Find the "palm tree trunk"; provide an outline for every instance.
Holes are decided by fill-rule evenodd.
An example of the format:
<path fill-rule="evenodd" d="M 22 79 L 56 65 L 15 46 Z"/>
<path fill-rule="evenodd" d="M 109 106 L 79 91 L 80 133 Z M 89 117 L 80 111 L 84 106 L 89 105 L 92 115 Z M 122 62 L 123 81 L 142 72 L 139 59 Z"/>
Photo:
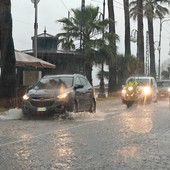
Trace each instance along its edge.
<path fill-rule="evenodd" d="M 129 17 L 130 19 L 129 14 L 129 0 L 124 0 L 124 11 L 125 25 L 125 56 L 127 56 L 131 55 L 131 46 L 130 43 L 131 45 L 130 40 L 130 21 Z"/>
<path fill-rule="evenodd" d="M 14 45 L 12 35 L 12 25 L 11 8 L 11 4 L 10 0 L 0 0 L 0 13 L 1 11 L 0 20 L 0 41 L 1 61 L 1 70 L 0 89 L 0 97 L 3 98 L 11 98 L 16 97 L 16 64 L 15 66 L 16 62 L 15 58 Z"/>
<path fill-rule="evenodd" d="M 154 41 L 153 34 L 154 36 L 153 25 L 153 19 L 150 17 L 148 17 L 148 25 L 149 37 L 149 41 L 150 55 L 150 75 L 156 78 L 155 62 L 155 58 L 154 47 Z"/>
<path fill-rule="evenodd" d="M 117 78 L 116 71 L 116 59 L 111 59 L 109 66 L 109 78 L 108 91 L 108 95 L 112 95 L 114 91 L 115 91 L 117 87 L 116 86 L 116 76 Z M 108 9 L 109 17 L 112 21 L 109 25 L 109 32 L 113 34 L 115 34 L 115 22 L 114 9 L 113 0 L 108 0 Z M 116 44 L 115 40 L 111 39 L 109 43 L 115 54 L 116 54 Z"/>
<path fill-rule="evenodd" d="M 85 72 L 86 76 L 89 81 L 91 85 L 93 85 L 92 76 L 92 72 L 93 68 L 92 70 L 92 64 L 89 62 L 85 64 Z"/>
<path fill-rule="evenodd" d="M 143 28 L 143 0 L 137 0 L 137 8 L 138 12 L 137 16 L 138 14 L 138 19 L 137 23 L 138 27 L 137 45 L 137 55 L 139 63 L 138 64 L 138 74 L 143 75 L 144 73 L 144 43 Z"/>

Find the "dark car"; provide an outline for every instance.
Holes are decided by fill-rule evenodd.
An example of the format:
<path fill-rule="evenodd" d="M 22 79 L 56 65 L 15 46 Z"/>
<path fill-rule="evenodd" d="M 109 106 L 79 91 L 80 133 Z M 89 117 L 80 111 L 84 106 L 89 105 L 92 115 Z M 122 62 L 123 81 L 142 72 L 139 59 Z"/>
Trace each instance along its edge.
<path fill-rule="evenodd" d="M 157 82 L 158 92 L 158 97 L 161 98 L 167 98 L 169 96 L 170 90 L 170 80 L 160 80 Z"/>
<path fill-rule="evenodd" d="M 96 102 L 94 93 L 93 88 L 85 76 L 78 74 L 69 74 L 67 75 L 56 75 L 44 76 L 36 85 L 29 89 L 27 93 L 23 96 L 22 109 L 23 114 L 26 115 L 42 113 L 43 114 L 47 113 L 52 114 L 56 113 L 61 114 L 69 112 L 80 112 L 84 111 L 95 112 L 96 108 Z"/>

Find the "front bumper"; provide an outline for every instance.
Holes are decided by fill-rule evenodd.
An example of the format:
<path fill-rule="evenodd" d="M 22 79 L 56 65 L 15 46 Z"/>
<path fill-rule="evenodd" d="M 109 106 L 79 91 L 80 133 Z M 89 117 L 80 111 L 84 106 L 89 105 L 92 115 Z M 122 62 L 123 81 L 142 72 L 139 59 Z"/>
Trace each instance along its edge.
<path fill-rule="evenodd" d="M 22 104 L 22 110 L 23 114 L 27 115 L 34 114 L 55 114 L 53 113 L 63 114 L 66 110 L 70 111 L 72 106 L 70 101 L 47 101 L 49 102 L 45 101 L 43 102 L 41 101 L 23 101 Z"/>
<path fill-rule="evenodd" d="M 170 96 L 169 92 L 158 92 L 158 97 L 162 98 L 166 98 Z"/>
<path fill-rule="evenodd" d="M 126 94 L 121 97 L 122 98 L 122 102 L 124 103 L 131 102 L 137 102 L 150 101 L 151 99 L 151 95 L 145 95 L 141 93 L 136 93 L 138 94 L 131 95 L 133 96 L 129 95 Z"/>

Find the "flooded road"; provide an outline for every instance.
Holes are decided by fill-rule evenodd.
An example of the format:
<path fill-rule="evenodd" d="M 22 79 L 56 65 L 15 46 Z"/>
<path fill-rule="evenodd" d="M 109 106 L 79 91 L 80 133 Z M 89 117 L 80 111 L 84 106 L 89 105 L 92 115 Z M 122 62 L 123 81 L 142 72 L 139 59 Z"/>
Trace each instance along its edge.
<path fill-rule="evenodd" d="M 34 170 L 41 169 L 60 170 L 65 170 L 69 169 L 74 170 L 112 170 L 123 169 L 127 170 L 138 169 L 148 170 L 153 169 L 170 169 L 170 140 L 170 108 L 167 100 L 162 100 L 152 104 L 143 106 L 141 105 L 132 107 L 127 109 L 125 105 L 124 106 L 118 98 L 113 100 L 98 101 L 97 106 L 97 112 L 93 114 L 85 112 L 85 113 L 70 114 L 71 119 L 57 119 L 53 118 L 29 119 L 30 120 L 24 119 L 20 109 L 13 109 L 0 116 L 0 169 L 5 170 L 10 170 L 15 169 L 20 170 L 27 169 Z"/>

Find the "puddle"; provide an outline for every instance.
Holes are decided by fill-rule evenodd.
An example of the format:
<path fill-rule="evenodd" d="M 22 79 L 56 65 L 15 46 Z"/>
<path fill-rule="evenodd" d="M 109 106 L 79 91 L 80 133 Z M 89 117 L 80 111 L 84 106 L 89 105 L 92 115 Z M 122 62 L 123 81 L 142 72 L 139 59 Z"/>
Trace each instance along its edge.
<path fill-rule="evenodd" d="M 11 109 L 5 112 L 1 115 L 0 116 L 0 120 L 17 120 L 22 118 L 23 116 L 21 109 L 15 108 L 13 109 Z"/>
<path fill-rule="evenodd" d="M 109 113 L 105 113 L 99 110 L 97 110 L 96 113 L 85 112 L 81 112 L 77 113 L 69 112 L 69 116 L 70 118 L 75 120 L 76 121 L 101 121 L 105 120 L 105 118 L 108 114 Z"/>
<path fill-rule="evenodd" d="M 97 110 L 96 113 L 84 112 L 75 113 L 71 112 L 67 113 L 69 114 L 69 118 L 74 120 L 77 121 L 103 121 L 109 113 L 110 114 L 114 114 L 112 113 L 116 111 L 114 111 L 107 113 L 107 112 L 105 113 L 101 110 Z M 0 120 L 19 120 L 23 118 L 25 116 L 22 114 L 22 110 L 17 108 L 13 108 L 15 109 L 9 109 L 11 110 L 7 111 L 0 115 Z M 54 116 L 56 115 L 54 115 L 53 119 L 59 119 L 59 120 L 61 119 Z"/>

